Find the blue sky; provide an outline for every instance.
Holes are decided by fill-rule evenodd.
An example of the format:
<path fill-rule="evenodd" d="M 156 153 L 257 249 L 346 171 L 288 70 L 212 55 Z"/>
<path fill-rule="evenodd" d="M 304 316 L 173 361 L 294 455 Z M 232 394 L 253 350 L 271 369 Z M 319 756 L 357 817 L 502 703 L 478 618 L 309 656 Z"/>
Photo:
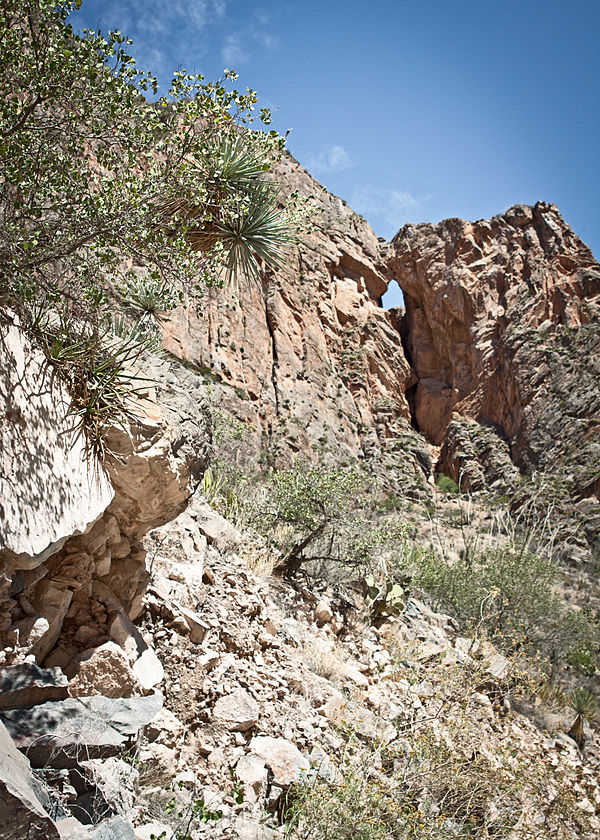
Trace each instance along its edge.
<path fill-rule="evenodd" d="M 275 109 L 274 128 L 293 129 L 287 145 L 296 158 L 330 190 L 367 218 L 377 233 L 390 239 L 405 222 L 436 221 L 452 216 L 474 219 L 491 217 L 515 203 L 555 202 L 572 228 L 600 255 L 599 175 L 600 127 L 600 4 L 595 0 L 476 0 L 307 0 L 298 3 L 287 0 L 86 0 L 72 19 L 74 27 L 119 28 L 134 39 L 133 55 L 141 67 L 155 71 L 166 90 L 171 71 L 181 66 L 214 79 L 228 66 L 240 72 L 239 84 L 258 90 L 262 104 Z"/>

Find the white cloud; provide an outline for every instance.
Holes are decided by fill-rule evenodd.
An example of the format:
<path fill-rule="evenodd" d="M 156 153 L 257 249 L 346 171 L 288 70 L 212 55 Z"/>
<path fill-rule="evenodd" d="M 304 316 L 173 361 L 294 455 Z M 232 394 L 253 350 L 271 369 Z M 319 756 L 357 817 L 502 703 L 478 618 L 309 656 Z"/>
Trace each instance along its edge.
<path fill-rule="evenodd" d="M 222 58 L 226 65 L 235 69 L 237 65 L 244 62 L 246 59 L 246 54 L 240 40 L 237 36 L 228 35 L 222 48 L 221 52 Z"/>
<path fill-rule="evenodd" d="M 343 171 L 356 166 L 342 145 L 332 145 L 322 149 L 315 155 L 309 156 L 307 160 L 307 168 L 311 171 L 317 173 L 326 173 Z"/>
<path fill-rule="evenodd" d="M 350 198 L 349 202 L 352 208 L 368 219 L 374 228 L 388 238 L 392 236 L 406 223 L 423 221 L 424 213 L 424 207 L 430 196 L 416 197 L 406 190 L 369 187 L 362 187 L 354 191 Z"/>

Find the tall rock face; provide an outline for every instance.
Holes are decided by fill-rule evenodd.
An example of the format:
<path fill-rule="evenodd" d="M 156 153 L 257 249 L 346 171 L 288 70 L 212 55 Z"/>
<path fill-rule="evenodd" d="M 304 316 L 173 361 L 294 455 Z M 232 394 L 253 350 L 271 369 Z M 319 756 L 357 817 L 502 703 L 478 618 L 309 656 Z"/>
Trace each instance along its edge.
<path fill-rule="evenodd" d="M 418 380 L 408 395 L 416 426 L 432 442 L 441 446 L 441 468 L 457 477 L 463 471 L 467 486 L 478 489 L 500 474 L 512 481 L 517 477 L 511 460 L 524 472 L 555 469 L 560 462 L 574 474 L 576 492 L 583 496 L 600 493 L 600 267 L 589 250 L 562 219 L 556 206 L 541 202 L 532 207 L 519 205 L 488 221 L 467 222 L 453 218 L 437 224 L 406 225 L 390 245 L 389 269 L 405 293 L 406 313 L 401 326 L 405 351 Z"/>
<path fill-rule="evenodd" d="M 239 463 L 268 459 L 289 460 L 298 452 L 304 457 L 352 463 L 355 459 L 366 459 L 393 484 L 417 483 L 427 492 L 426 478 L 430 467 L 427 445 L 411 430 L 409 406 L 404 394 L 415 381 L 401 344 L 393 317 L 381 307 L 381 295 L 388 289 L 380 243 L 368 224 L 336 197 L 331 195 L 288 155 L 280 163 L 277 175 L 285 192 L 297 191 L 301 197 L 312 196 L 311 229 L 289 256 L 285 268 L 271 276 L 262 288 L 248 283 L 238 288 L 238 301 L 232 289 L 207 294 L 199 307 L 180 307 L 165 326 L 165 348 L 212 378 L 217 442 L 225 436 Z"/>

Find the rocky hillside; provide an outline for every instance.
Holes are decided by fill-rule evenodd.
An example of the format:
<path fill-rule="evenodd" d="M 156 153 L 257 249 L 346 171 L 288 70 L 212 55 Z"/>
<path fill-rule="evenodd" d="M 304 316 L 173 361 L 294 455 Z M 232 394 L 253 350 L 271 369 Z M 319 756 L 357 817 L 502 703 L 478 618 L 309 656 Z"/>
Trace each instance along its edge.
<path fill-rule="evenodd" d="M 182 306 L 166 326 L 165 347 L 216 381 L 215 394 L 232 440 L 230 416 L 237 418 L 238 460 L 301 455 L 341 461 L 365 460 L 394 490 L 404 491 L 432 473 L 427 443 L 442 448 L 439 468 L 473 491 L 493 486 L 511 490 L 521 475 L 563 466 L 576 499 L 599 496 L 599 369 L 600 269 L 592 254 L 565 223 L 554 205 L 515 206 L 501 216 L 472 223 L 452 218 L 437 225 L 406 225 L 389 246 L 377 240 L 368 224 L 288 157 L 282 162 L 279 175 L 286 190 L 314 196 L 313 228 L 303 239 L 284 271 L 270 278 L 264 288 L 244 288 L 237 299 L 211 292 L 198 312 Z M 406 310 L 384 311 L 380 300 L 391 277 L 397 280 L 405 295 Z"/>
<path fill-rule="evenodd" d="M 0 838 L 246 838 L 352 837 L 357 825 L 367 838 L 593 838 L 600 829 L 599 761 L 593 715 L 586 706 L 574 728 L 572 714 L 542 698 L 522 641 L 501 653 L 486 637 L 485 611 L 500 589 L 489 577 L 476 604 L 477 620 L 458 620 L 423 602 L 444 587 L 436 573 L 473 560 L 473 545 L 504 562 L 541 557 L 541 530 L 530 556 L 503 524 L 532 501 L 566 528 L 547 562 L 567 561 L 570 572 L 547 591 L 576 605 L 568 615 L 567 638 L 593 612 L 599 533 L 600 267 L 552 205 L 518 206 L 489 221 L 408 225 L 388 244 L 378 240 L 366 222 L 286 156 L 277 175 L 286 191 L 312 197 L 312 225 L 282 271 L 257 284 L 207 292 L 200 307 L 180 306 L 163 323 L 165 354 L 143 357 L 129 428 L 112 428 L 105 465 L 90 463 L 69 412 L 70 396 L 9 312 L 0 320 L 0 694 L 0 807 Z M 371 511 L 379 530 L 401 529 L 406 569 L 372 543 L 378 579 L 318 579 L 301 571 L 287 581 L 270 575 L 278 553 L 274 544 L 215 512 L 218 496 L 202 478 L 210 461 L 254 473 L 291 464 L 295 456 L 323 468 L 354 469 L 377 479 Z M 582 673 L 594 687 L 597 640 L 562 661 L 569 689 Z M 380 301 L 391 277 L 404 289 L 406 309 L 386 312 Z M 442 472 L 473 497 L 451 502 L 433 485 Z M 422 559 L 432 587 L 413 585 Z M 553 618 L 554 601 L 548 599 L 545 630 Z"/>

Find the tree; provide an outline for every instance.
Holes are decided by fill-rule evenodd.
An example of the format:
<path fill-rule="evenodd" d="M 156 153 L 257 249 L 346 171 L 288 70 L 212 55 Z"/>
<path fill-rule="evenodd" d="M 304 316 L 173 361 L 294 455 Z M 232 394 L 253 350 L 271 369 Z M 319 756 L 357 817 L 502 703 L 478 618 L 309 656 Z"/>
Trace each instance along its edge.
<path fill-rule="evenodd" d="M 132 42 L 118 32 L 73 34 L 68 15 L 81 5 L 81 0 L 0 0 L 0 305 L 17 311 L 24 327 L 41 337 L 44 348 L 83 400 L 78 413 L 102 418 L 123 400 L 107 400 L 86 385 L 106 369 L 106 354 L 119 395 L 123 389 L 122 366 L 136 351 L 130 348 L 112 365 L 106 339 L 116 298 L 133 297 L 134 306 L 151 297 L 154 309 L 171 307 L 183 291 L 198 292 L 205 283 L 216 283 L 225 272 L 257 278 L 265 266 L 276 266 L 294 234 L 269 171 L 282 152 L 284 140 L 273 131 L 252 131 L 257 93 L 233 89 L 237 74 L 228 70 L 217 83 L 180 71 L 175 74 L 168 96 L 148 104 L 143 94 L 157 92 L 156 78 L 138 69 L 127 51 Z M 260 110 L 261 121 L 269 124 L 269 112 Z"/>
<path fill-rule="evenodd" d="M 264 176 L 282 150 L 283 140 L 275 134 L 239 129 L 251 122 L 257 93 L 230 89 L 237 76 L 229 70 L 222 81 L 205 83 L 202 77 L 176 72 L 168 97 L 149 105 L 142 93 L 157 90 L 155 77 L 139 70 L 126 50 L 132 42 L 116 31 L 105 37 L 87 30 L 82 36 L 74 35 L 67 18 L 81 0 L 2 0 L 0 9 L 0 159 L 2 163 L 0 256 L 1 300 L 14 303 L 43 292 L 50 296 L 65 295 L 89 307 L 101 302 L 104 278 L 116 279 L 143 270 L 166 281 L 198 280 L 198 273 L 213 274 L 220 263 L 234 270 L 258 271 L 261 262 L 273 265 L 280 258 L 282 245 L 290 239 L 290 230 L 272 184 Z M 268 124 L 270 115 L 263 109 L 260 116 Z"/>
<path fill-rule="evenodd" d="M 303 467 L 298 464 L 291 468 L 274 472 L 264 505 L 258 511 L 257 518 L 261 528 L 272 534 L 283 554 L 277 570 L 285 574 L 292 574 L 301 564 L 318 561 L 352 562 L 354 545 L 359 532 L 357 515 L 365 505 L 366 480 L 356 472 L 348 470 Z"/>

